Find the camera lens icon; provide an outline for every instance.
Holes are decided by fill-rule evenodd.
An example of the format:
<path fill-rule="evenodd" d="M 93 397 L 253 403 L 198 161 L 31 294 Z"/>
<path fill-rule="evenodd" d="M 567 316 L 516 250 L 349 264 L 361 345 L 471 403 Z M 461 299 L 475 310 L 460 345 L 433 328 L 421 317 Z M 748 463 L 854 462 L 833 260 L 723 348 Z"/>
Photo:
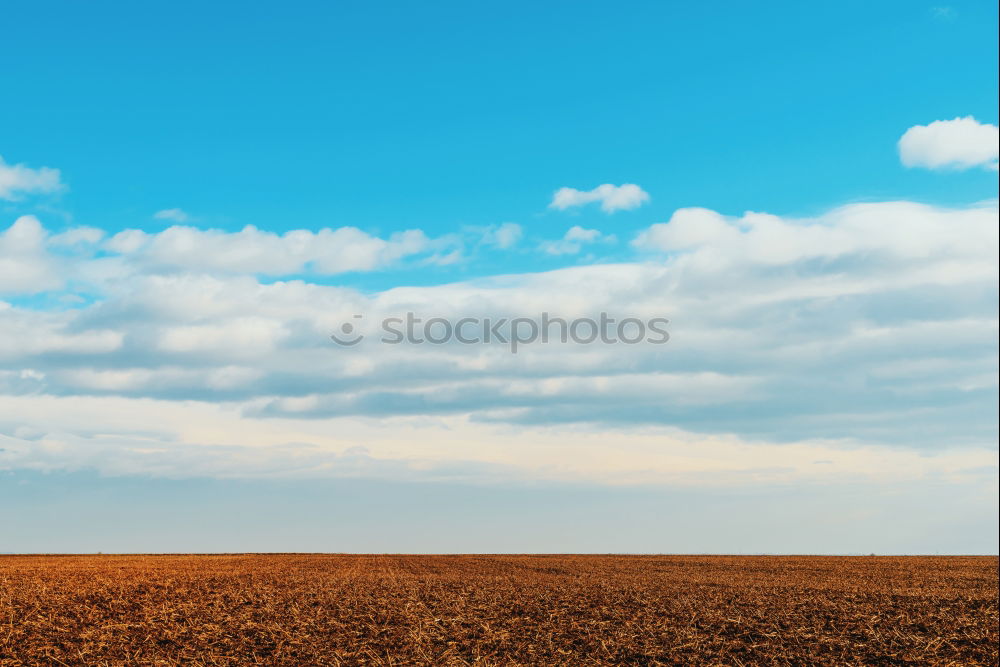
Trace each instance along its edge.
<path fill-rule="evenodd" d="M 357 333 L 355 325 L 350 322 L 343 322 L 339 328 L 339 333 L 334 333 L 329 337 L 339 345 L 348 347 L 356 345 L 364 338 L 363 334 Z M 357 314 L 352 317 L 355 319 L 362 319 L 362 315 Z"/>

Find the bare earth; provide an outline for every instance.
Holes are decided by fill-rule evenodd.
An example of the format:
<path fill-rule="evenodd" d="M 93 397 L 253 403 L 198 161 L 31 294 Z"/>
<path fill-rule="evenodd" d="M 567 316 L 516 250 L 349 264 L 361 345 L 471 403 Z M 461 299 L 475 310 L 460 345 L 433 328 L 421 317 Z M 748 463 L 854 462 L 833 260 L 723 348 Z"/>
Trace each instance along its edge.
<path fill-rule="evenodd" d="M 377 665 L 830 664 L 998 664 L 998 562 L 996 557 L 536 556 L 241 555 L 97 556 L 0 556 L 0 665 L 226 664 Z"/>

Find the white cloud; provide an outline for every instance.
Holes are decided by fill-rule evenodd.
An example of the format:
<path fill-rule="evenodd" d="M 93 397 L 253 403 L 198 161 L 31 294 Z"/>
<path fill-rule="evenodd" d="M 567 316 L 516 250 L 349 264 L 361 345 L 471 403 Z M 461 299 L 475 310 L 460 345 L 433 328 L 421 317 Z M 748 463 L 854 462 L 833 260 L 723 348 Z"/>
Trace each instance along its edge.
<path fill-rule="evenodd" d="M 968 258 L 968 270 L 980 270 L 996 257 L 997 231 L 997 209 L 995 204 L 959 209 L 945 209 L 907 202 L 850 204 L 812 219 L 787 219 L 767 214 L 750 212 L 739 218 L 728 217 L 707 209 L 687 208 L 676 211 L 668 223 L 655 224 L 639 234 L 632 244 L 639 249 L 676 253 L 687 251 L 693 258 L 686 261 L 710 264 L 717 270 L 737 265 L 786 266 L 810 260 L 853 257 L 859 263 L 853 267 L 888 268 L 896 261 L 924 260 L 923 270 L 942 258 Z M 966 271 L 956 270 L 954 277 L 964 275 Z"/>
<path fill-rule="evenodd" d="M 486 245 L 490 245 L 500 249 L 507 249 L 517 244 L 523 236 L 523 231 L 520 225 L 510 222 L 506 222 L 497 226 L 487 229 L 483 236 L 482 242 Z"/>
<path fill-rule="evenodd" d="M 447 247 L 447 241 L 429 239 L 420 229 L 395 233 L 385 240 L 353 227 L 313 231 L 301 229 L 278 234 L 248 226 L 236 233 L 182 226 L 172 226 L 158 233 L 150 234 L 136 230 L 124 230 L 107 241 L 106 248 L 128 259 L 154 269 L 197 271 L 212 273 L 256 273 L 270 275 L 288 275 L 308 272 L 332 274 L 354 271 L 370 271 L 388 266 L 403 258 L 437 251 Z M 431 261 L 447 261 L 446 255 Z"/>
<path fill-rule="evenodd" d="M 272 353 L 289 334 L 286 326 L 273 318 L 266 318 L 247 316 L 228 319 L 222 322 L 206 324 L 183 324 L 165 327 L 158 333 L 157 348 L 172 353 L 199 353 L 224 354 L 232 358 L 235 349 L 240 357 L 245 355 L 259 359 L 259 355 Z"/>
<path fill-rule="evenodd" d="M 909 128 L 899 140 L 898 145 L 901 162 L 908 167 L 923 167 L 931 169 L 965 169 L 980 166 L 996 170 L 1000 145 L 1000 129 L 996 125 L 981 123 L 971 116 L 951 120 L 935 121 L 926 126 L 919 125 Z"/>
<path fill-rule="evenodd" d="M 65 187 L 60 180 L 60 173 L 58 169 L 43 167 L 36 169 L 28 167 L 23 164 L 8 165 L 0 155 L 0 199 L 18 200 L 22 195 L 57 192 Z"/>
<path fill-rule="evenodd" d="M 471 420 L 464 416 L 391 418 L 377 421 L 351 417 L 316 420 L 289 417 L 260 419 L 243 415 L 227 406 L 200 401 L 141 400 L 121 397 L 63 397 L 42 395 L 10 398 L 9 407 L 23 424 L 13 433 L 2 436 L 0 468 L 15 466 L 40 470 L 95 469 L 107 474 L 163 474 L 172 476 L 269 477 L 359 476 L 493 482 L 529 479 L 606 484 L 667 484 L 677 487 L 717 487 L 735 484 L 856 483 L 875 478 L 884 483 L 917 480 L 982 483 L 983 470 L 995 466 L 995 452 L 988 448 L 963 448 L 934 453 L 844 443 L 816 438 L 783 445 L 726 435 L 706 435 L 670 428 L 631 429 L 598 427 L 585 429 L 536 425 L 518 429 Z M 88 382 L 111 389 L 143 383 L 142 374 L 117 372 L 87 377 Z"/>
<path fill-rule="evenodd" d="M 419 230 L 406 230 L 381 238 L 352 227 L 314 230 L 298 229 L 278 234 L 247 226 L 238 233 L 176 225 L 154 234 L 128 228 L 106 239 L 102 229 L 78 226 L 51 236 L 35 216 L 22 216 L 6 230 L 0 229 L 0 294 L 32 294 L 57 289 L 71 280 L 78 289 L 100 290 L 115 282 L 123 283 L 138 277 L 158 274 L 261 275 L 272 276 L 309 275 L 330 275 L 354 271 L 366 272 L 387 269 L 405 260 L 417 265 L 447 265 L 462 260 L 464 244 L 470 239 L 454 234 L 431 239 Z M 488 233 L 493 247 L 514 243 L 521 231 L 510 222 Z"/>
<path fill-rule="evenodd" d="M 98 234 L 68 230 L 57 245 L 34 218 L 22 218 L 0 238 L 5 259 L 33 258 L 25 265 L 58 268 L 22 285 L 33 290 L 44 279 L 93 284 L 87 301 L 67 310 L 0 306 L 0 422 L 45 434 L 31 443 L 0 434 L 0 465 L 57 466 L 74 464 L 152 472 L 176 468 L 216 474 L 251 474 L 270 469 L 283 474 L 357 474 L 342 453 L 361 444 L 370 448 L 367 463 L 405 474 L 476 468 L 480 474 L 633 483 L 683 480 L 812 479 L 811 475 L 891 475 L 897 466 L 916 479 L 938 465 L 952 474 L 994 452 L 995 426 L 988 417 L 996 395 L 997 205 L 950 209 L 900 202 L 845 206 L 808 220 L 754 213 L 732 218 L 707 209 L 681 209 L 667 223 L 648 227 L 633 244 L 648 260 L 578 267 L 426 287 L 401 287 L 371 294 L 301 279 L 263 283 L 253 274 L 296 269 L 337 247 L 370 248 L 376 262 L 412 247 L 436 253 L 426 236 L 380 239 L 355 230 L 276 234 L 252 229 L 234 233 L 176 228 L 167 235 L 129 232 L 92 251 Z M 328 335 L 360 312 L 362 332 L 377 337 L 377 322 L 408 311 L 427 318 L 554 316 L 668 317 L 671 340 L 667 345 L 526 345 L 514 356 L 502 345 L 390 346 L 371 339 L 352 349 L 337 348 Z M 597 230 L 573 227 L 559 241 L 579 245 L 605 238 Z M 811 460 L 835 460 L 816 471 Z"/>
<path fill-rule="evenodd" d="M 66 246 L 70 247 L 80 245 L 91 245 L 99 243 L 104 237 L 104 231 L 100 229 L 92 227 L 75 227 L 59 234 L 51 236 L 48 243 L 53 246 Z"/>
<path fill-rule="evenodd" d="M 561 239 L 554 241 L 544 241 L 539 245 L 539 249 L 548 254 L 557 255 L 576 254 L 580 252 L 584 245 L 600 241 L 613 242 L 616 238 L 612 235 L 604 235 L 597 229 L 588 229 L 578 226 L 572 226 Z"/>
<path fill-rule="evenodd" d="M 47 236 L 46 232 L 36 217 L 28 215 L 20 217 L 6 230 L 0 232 L 0 294 L 8 293 L 31 294 L 57 288 L 62 285 L 54 259 L 49 256 L 46 248 Z"/>
<path fill-rule="evenodd" d="M 568 230 L 564 236 L 564 239 L 568 241 L 575 241 L 587 243 L 595 241 L 601 237 L 601 233 L 595 229 L 586 229 L 579 226 L 574 226 Z"/>
<path fill-rule="evenodd" d="M 179 223 L 184 223 L 190 221 L 190 216 L 186 212 L 179 208 L 171 208 L 158 211 L 152 215 L 154 219 L 171 221 Z"/>
<path fill-rule="evenodd" d="M 600 201 L 602 211 L 612 213 L 618 210 L 629 210 L 637 208 L 649 201 L 650 196 L 637 185 L 633 184 L 625 184 L 618 186 L 610 184 L 603 184 L 589 191 L 582 191 L 568 187 L 561 188 L 555 192 L 549 207 L 561 210 L 580 206 Z"/>

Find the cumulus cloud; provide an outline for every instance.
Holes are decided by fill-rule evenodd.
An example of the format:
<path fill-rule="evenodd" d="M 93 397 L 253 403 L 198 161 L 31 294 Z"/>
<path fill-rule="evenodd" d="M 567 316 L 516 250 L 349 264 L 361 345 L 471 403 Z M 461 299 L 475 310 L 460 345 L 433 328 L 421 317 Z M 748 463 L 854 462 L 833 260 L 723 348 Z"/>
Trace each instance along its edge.
<path fill-rule="evenodd" d="M 70 247 L 82 245 L 95 245 L 101 241 L 105 235 L 103 230 L 97 228 L 84 226 L 82 227 L 76 227 L 54 235 L 49 238 L 49 245 L 56 247 L 63 246 Z"/>
<path fill-rule="evenodd" d="M 814 260 L 852 259 L 858 265 L 889 266 L 895 261 L 926 261 L 925 269 L 940 257 L 968 257 L 970 270 L 983 270 L 982 262 L 992 261 L 997 252 L 983 247 L 997 244 L 997 208 L 994 204 L 963 209 L 945 209 L 907 202 L 886 202 L 848 205 L 810 219 L 787 219 L 763 213 L 750 212 L 740 217 L 729 217 L 703 208 L 687 208 L 676 211 L 668 223 L 655 224 L 638 235 L 632 244 L 639 249 L 676 253 L 688 251 L 705 262 L 715 262 L 719 268 L 736 265 L 787 266 Z M 955 277 L 965 275 L 966 271 L 956 270 Z"/>
<path fill-rule="evenodd" d="M 949 120 L 935 121 L 927 125 L 919 125 L 909 128 L 899 140 L 898 146 L 901 162 L 908 167 L 922 167 L 930 169 L 966 169 L 977 166 L 997 170 L 1000 147 L 1000 129 L 996 125 L 981 123 L 971 116 Z"/>
<path fill-rule="evenodd" d="M 43 167 L 35 169 L 22 164 L 7 164 L 0 155 L 0 199 L 11 200 L 18 200 L 22 195 L 52 193 L 65 188 L 60 179 L 60 170 L 47 167 Z"/>
<path fill-rule="evenodd" d="M 187 222 L 191 219 L 188 213 L 179 208 L 171 208 L 158 211 L 153 215 L 153 219 L 171 221 L 179 223 L 183 223 Z"/>
<path fill-rule="evenodd" d="M 31 294 L 60 287 L 62 283 L 55 261 L 46 251 L 47 234 L 37 217 L 28 215 L 20 217 L 7 229 L 0 233 L 0 294 Z"/>
<path fill-rule="evenodd" d="M 562 238 L 554 241 L 543 241 L 539 246 L 540 251 L 553 255 L 577 254 L 582 250 L 583 246 L 601 241 L 606 242 L 613 242 L 616 238 L 612 235 L 604 235 L 597 229 L 588 229 L 578 226 L 573 226 L 566 232 Z"/>
<path fill-rule="evenodd" d="M 583 191 L 568 187 L 559 188 L 555 193 L 549 207 L 561 210 L 577 207 L 596 202 L 600 202 L 601 209 L 608 214 L 620 210 L 629 210 L 637 208 L 648 202 L 651 197 L 636 184 L 625 184 L 618 186 L 610 184 L 603 184 L 589 191 Z"/>
<path fill-rule="evenodd" d="M 446 236 L 432 240 L 419 230 L 402 231 L 381 238 L 352 227 L 314 231 L 302 229 L 278 234 L 247 226 L 237 233 L 175 225 L 155 234 L 133 229 L 123 230 L 106 239 L 102 230 L 88 227 L 73 228 L 50 236 L 34 216 L 24 216 L 0 235 L 0 290 L 34 292 L 51 289 L 67 278 L 101 280 L 166 272 L 284 276 L 306 273 L 327 275 L 355 271 L 371 271 L 386 268 L 403 259 L 419 257 L 421 262 L 442 264 L 454 261 L 461 251 L 461 239 Z M 513 243 L 517 230 L 502 227 L 496 231 L 496 243 Z M 69 251 L 58 256 L 52 253 L 57 250 Z"/>
<path fill-rule="evenodd" d="M 419 229 L 395 233 L 385 240 L 352 227 L 314 231 L 302 229 L 278 234 L 248 226 L 237 232 L 227 232 L 183 226 L 174 226 L 154 234 L 133 230 L 122 231 L 108 240 L 107 249 L 156 268 L 227 273 L 257 273 L 269 275 L 290 275 L 309 271 L 322 274 L 333 274 L 351 271 L 368 271 L 389 265 L 402 258 L 432 251 L 440 245 L 433 242 Z"/>
<path fill-rule="evenodd" d="M 523 230 L 519 224 L 511 222 L 507 222 L 488 228 L 483 231 L 481 242 L 485 245 L 492 246 L 501 249 L 507 249 L 512 247 L 518 243 L 523 236 Z"/>

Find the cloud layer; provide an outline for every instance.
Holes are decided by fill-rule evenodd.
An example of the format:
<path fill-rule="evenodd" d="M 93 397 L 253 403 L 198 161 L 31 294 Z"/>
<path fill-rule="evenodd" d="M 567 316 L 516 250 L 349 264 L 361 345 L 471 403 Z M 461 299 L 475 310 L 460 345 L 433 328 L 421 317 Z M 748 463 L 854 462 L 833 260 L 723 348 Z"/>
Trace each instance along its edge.
<path fill-rule="evenodd" d="M 303 274 L 327 275 L 383 269 L 409 258 L 428 264 L 445 264 L 456 260 L 461 253 L 461 239 L 449 236 L 431 239 L 418 229 L 394 233 L 383 239 L 352 227 L 317 230 L 293 230 L 280 234 L 262 231 L 250 226 L 234 232 L 175 225 L 154 234 L 131 228 L 107 237 L 101 229 L 77 226 L 59 234 L 50 234 L 36 217 L 29 215 L 18 218 L 7 230 L 0 232 L 0 294 L 34 294 L 72 285 L 85 291 L 87 284 L 99 291 L 114 283 L 128 281 L 136 277 L 169 274 L 287 276 Z M 518 240 L 520 232 L 516 225 L 486 230 L 483 238 L 500 247 L 507 247 Z"/>
<path fill-rule="evenodd" d="M 997 398 L 997 207 L 939 208 L 905 201 L 844 206 L 812 219 L 794 219 L 753 212 L 734 218 L 704 209 L 683 209 L 634 237 L 632 260 L 426 287 L 400 287 L 372 293 L 313 283 L 300 273 L 370 267 L 411 255 L 427 262 L 448 256 L 447 242 L 415 231 L 380 239 L 351 228 L 278 234 L 248 228 L 233 234 L 178 226 L 157 234 L 126 232 L 109 237 L 84 227 L 50 235 L 34 217 L 20 217 L 0 238 L 0 283 L 14 299 L 0 310 L 0 391 L 6 396 L 0 419 L 0 465 L 31 467 L 88 466 L 137 472 L 203 470 L 207 474 L 378 474 L 586 480 L 607 483 L 724 483 L 728 480 L 846 479 L 860 475 L 980 475 L 995 462 L 996 425 L 988 416 Z M 506 345 L 384 345 L 371 338 L 352 348 L 337 347 L 328 335 L 350 321 L 373 337 L 379 320 L 409 312 L 428 317 L 610 316 L 671 319 L 668 345 L 535 344 L 512 355 Z M 480 235 L 483 242 L 507 246 L 518 230 L 498 227 Z M 27 294 L 47 294 L 65 305 L 54 309 L 17 301 Z M 578 228 L 561 240 L 580 244 L 597 239 L 594 230 Z M 284 279 L 263 282 L 261 273 Z"/>

